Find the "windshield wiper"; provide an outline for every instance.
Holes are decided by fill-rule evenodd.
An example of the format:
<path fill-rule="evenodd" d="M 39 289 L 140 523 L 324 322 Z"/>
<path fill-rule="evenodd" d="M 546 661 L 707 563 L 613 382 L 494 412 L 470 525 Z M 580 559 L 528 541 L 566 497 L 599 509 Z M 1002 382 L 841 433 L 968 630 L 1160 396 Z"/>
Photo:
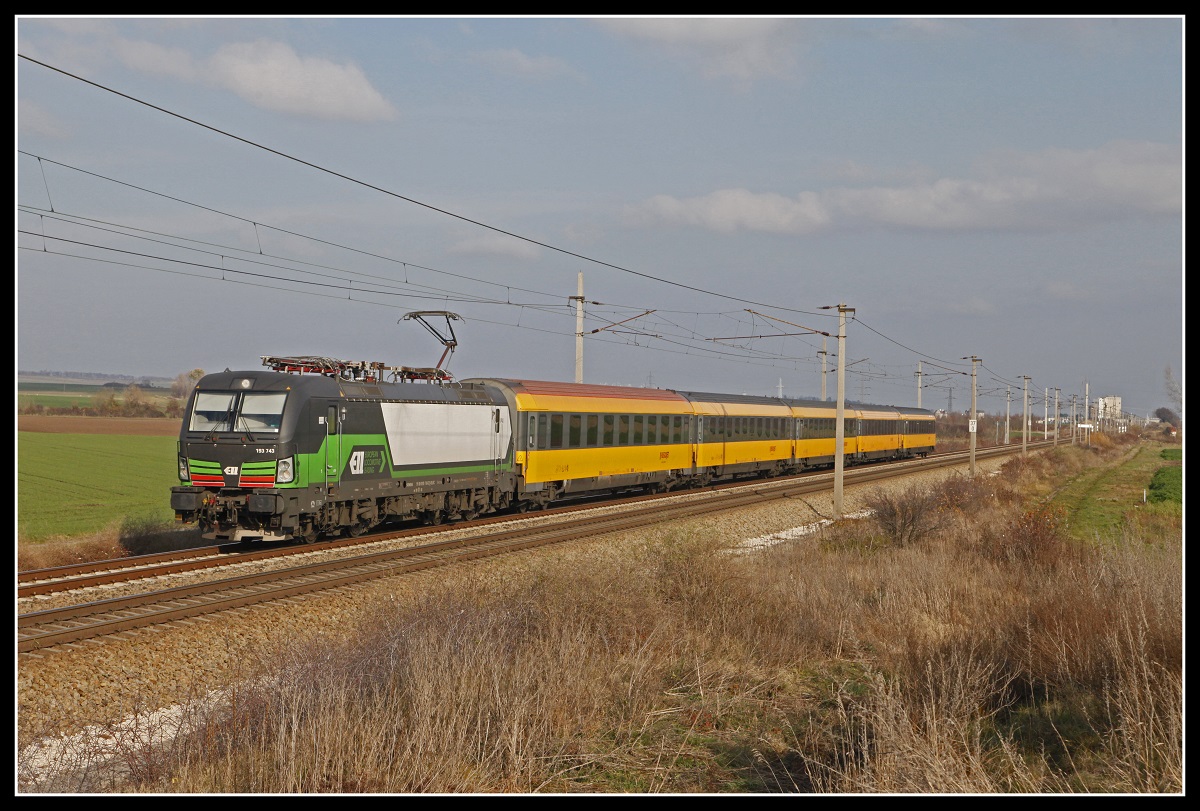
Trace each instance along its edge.
<path fill-rule="evenodd" d="M 248 428 L 242 427 L 242 436 L 251 443 L 256 443 L 256 441 Z M 238 422 L 245 424 L 245 415 L 239 415 Z M 236 423 L 234 427 L 236 428 Z"/>
<path fill-rule="evenodd" d="M 222 425 L 229 425 L 229 430 L 233 430 L 232 416 L 234 412 L 237 402 L 236 395 L 225 414 L 219 422 L 214 424 L 214 426 L 205 436 L 205 441 L 214 441 L 215 435 Z"/>

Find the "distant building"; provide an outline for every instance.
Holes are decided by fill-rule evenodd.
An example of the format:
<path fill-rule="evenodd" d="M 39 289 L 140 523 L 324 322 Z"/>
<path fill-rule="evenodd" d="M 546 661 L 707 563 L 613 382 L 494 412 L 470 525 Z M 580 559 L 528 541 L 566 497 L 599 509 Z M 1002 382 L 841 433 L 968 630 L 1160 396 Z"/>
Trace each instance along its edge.
<path fill-rule="evenodd" d="M 1107 396 L 1098 398 L 1096 402 L 1096 415 L 1097 419 L 1117 419 L 1121 417 L 1122 413 L 1122 401 L 1120 396 Z"/>

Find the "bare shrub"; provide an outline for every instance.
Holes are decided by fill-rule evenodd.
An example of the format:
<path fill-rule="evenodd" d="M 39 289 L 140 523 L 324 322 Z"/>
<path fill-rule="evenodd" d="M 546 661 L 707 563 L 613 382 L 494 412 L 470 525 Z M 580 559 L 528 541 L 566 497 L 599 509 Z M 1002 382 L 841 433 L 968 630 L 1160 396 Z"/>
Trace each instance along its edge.
<path fill-rule="evenodd" d="M 1106 707 L 1109 714 L 1106 725 L 1105 745 L 1122 782 L 1134 791 L 1155 793 L 1176 791 L 1183 781 L 1183 672 L 1157 661 L 1152 640 L 1154 634 L 1147 617 L 1126 615 L 1125 620 L 1108 639 L 1113 664 L 1111 681 L 1105 693 L 1111 697 Z"/>
<path fill-rule="evenodd" d="M 202 543 L 201 530 L 195 526 L 184 528 L 175 525 L 172 521 L 146 517 L 130 516 L 123 521 L 120 528 L 120 544 L 126 555 L 140 555 L 198 546 Z"/>
<path fill-rule="evenodd" d="M 995 483 L 979 478 L 972 478 L 957 474 L 943 480 L 931 491 L 937 508 L 943 510 L 976 511 L 997 500 Z"/>
<path fill-rule="evenodd" d="M 807 754 L 807 747 L 797 752 L 816 791 L 827 793 L 984 793 L 1046 790 L 1045 781 L 1011 741 L 991 735 L 993 711 L 986 710 L 990 697 L 1003 689 L 1003 681 L 992 665 L 973 656 L 969 647 L 957 649 L 949 659 L 929 663 L 925 689 L 912 689 L 900 679 L 870 669 L 865 677 L 866 692 L 840 685 L 832 697 L 839 723 L 833 730 L 832 757 L 820 762 Z"/>
<path fill-rule="evenodd" d="M 821 548 L 828 551 L 842 553 L 852 552 L 873 553 L 887 548 L 891 543 L 876 522 L 850 519 L 843 519 L 821 528 L 818 537 Z"/>
<path fill-rule="evenodd" d="M 107 416 L 111 416 L 116 415 L 119 411 L 120 406 L 116 398 L 116 391 L 112 388 L 103 388 L 92 395 L 92 406 L 96 414 Z"/>
<path fill-rule="evenodd" d="M 1064 531 L 1066 512 L 1061 508 L 1050 506 L 1040 506 L 1029 510 L 1023 510 L 1009 521 L 1002 531 L 985 530 L 981 537 L 980 551 L 989 558 L 996 560 L 1054 566 L 1068 549 Z"/>
<path fill-rule="evenodd" d="M 865 504 L 885 535 L 893 545 L 900 547 L 909 546 L 937 528 L 938 519 L 937 512 L 938 499 L 932 492 L 922 489 L 911 489 L 896 494 L 885 490 L 876 490 L 866 497 Z"/>

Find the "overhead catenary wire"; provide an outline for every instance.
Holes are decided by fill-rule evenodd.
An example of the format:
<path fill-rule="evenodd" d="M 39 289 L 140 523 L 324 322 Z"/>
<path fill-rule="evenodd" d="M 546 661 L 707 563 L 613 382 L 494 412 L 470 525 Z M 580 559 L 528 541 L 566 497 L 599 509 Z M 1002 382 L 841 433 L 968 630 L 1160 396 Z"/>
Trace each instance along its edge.
<path fill-rule="evenodd" d="M 406 283 L 435 292 L 434 299 L 445 293 L 447 301 L 464 302 L 469 301 L 481 303 L 506 303 L 522 306 L 548 308 L 556 305 L 512 302 L 510 298 L 503 301 L 423 285 L 416 285 L 407 278 L 407 269 L 424 270 L 456 278 L 484 284 L 504 287 L 506 291 L 517 290 L 550 298 L 559 298 L 559 295 L 510 285 L 505 285 L 461 274 L 453 273 L 368 251 L 268 224 L 259 222 L 251 218 L 218 209 L 154 190 L 57 161 L 46 159 L 50 163 L 74 171 L 144 193 L 168 199 L 178 203 L 254 225 L 256 229 L 259 226 L 324 245 L 383 260 L 400 265 L 406 270 Z M 163 233 L 75 214 L 60 214 L 55 218 L 60 221 L 91 226 L 103 231 L 94 223 L 101 223 L 126 230 L 112 232 L 135 239 L 139 234 L 131 234 L 127 232 L 149 233 L 182 241 L 195 243 L 239 253 L 247 253 L 336 271 L 372 279 L 377 281 L 385 277 L 337 268 L 329 265 L 263 252 L 260 244 L 257 250 L 253 251 L 221 243 L 197 240 L 193 238 Z M 29 213 L 50 216 L 45 210 L 24 203 L 21 208 Z M 632 305 L 609 304 L 593 301 L 593 305 L 632 309 Z M 761 357 L 767 357 L 773 354 L 747 348 L 747 351 Z M 743 320 L 730 313 L 710 313 L 739 321 Z M 799 360 L 803 359 L 780 352 L 775 354 L 784 359 Z M 188 248 L 175 243 L 163 243 L 182 249 Z M 239 261 L 253 262 L 258 261 L 240 257 Z M 28 156 L 38 158 L 42 157 L 28 152 L 23 152 Z M 663 311 L 667 312 L 683 312 L 689 314 L 697 314 L 692 311 Z M 223 256 L 218 251 L 211 251 L 212 255 Z M 296 272 L 307 272 L 297 269 L 290 269 Z M 683 338 L 687 336 L 677 335 L 676 338 Z M 648 331 L 645 336 L 651 337 Z M 566 308 L 567 304 L 559 305 Z"/>
<path fill-rule="evenodd" d="M 590 263 L 674 287 L 727 300 L 788 313 L 804 313 L 810 315 L 824 315 L 813 311 L 760 302 L 676 281 L 611 263 L 516 233 L 411 197 L 301 158 L 259 142 L 236 134 L 120 91 L 23 54 L 18 54 L 19 58 L 166 115 L 314 170 L 426 209 L 482 228 Z M 905 350 L 923 358 L 949 363 L 954 363 L 914 349 L 880 332 L 854 316 L 852 320 L 858 322 L 871 332 Z M 355 293 L 377 295 L 402 295 L 416 297 L 411 291 L 400 292 L 391 290 L 360 289 L 354 287 L 354 280 L 349 280 L 346 284 L 348 297 Z M 475 296 L 468 296 L 461 299 L 452 299 L 442 296 L 432 295 L 427 298 L 485 303 L 486 299 Z M 273 227 L 250 220 L 245 220 L 254 226 L 256 241 L 260 240 L 259 227 L 269 228 Z M 631 331 L 631 334 L 659 340 L 662 336 L 655 333 Z M 35 155 L 38 161 L 45 181 L 44 158 Z M 247 274 L 247 271 L 228 270 L 222 266 L 221 272 Z M 759 357 L 767 356 L 745 347 L 741 348 L 747 353 L 756 353 Z M 301 283 L 294 279 L 275 279 L 292 284 Z M 307 273 L 312 272 L 289 267 L 290 272 Z M 798 363 L 804 359 L 795 357 L 787 359 Z M 118 250 L 102 246 L 93 246 L 108 250 Z M 483 280 L 473 280 L 482 283 L 497 284 Z M 258 253 L 264 255 L 259 242 Z M 358 250 L 345 246 L 338 246 L 348 250 Z M 52 203 L 49 212 L 56 213 Z M 399 261 L 385 257 L 377 257 L 391 261 Z M 537 291 L 536 295 L 551 295 Z M 284 233 L 293 233 L 282 229 L 277 229 Z M 49 187 L 47 182 L 47 195 L 49 200 Z M 286 261 L 299 261 L 277 257 Z M 167 261 L 179 261 L 162 257 Z M 241 257 L 238 261 L 249 261 Z"/>
<path fill-rule="evenodd" d="M 372 280 L 373 283 L 394 289 L 381 291 L 370 287 L 355 287 L 353 278 L 343 287 L 335 284 L 327 285 L 331 290 L 347 289 L 347 297 L 352 299 L 351 292 L 389 294 L 395 294 L 396 284 L 389 282 L 386 277 L 338 268 L 328 264 L 312 262 L 261 251 L 261 246 L 253 252 L 243 248 L 171 234 L 74 214 L 51 214 L 45 210 L 29 205 L 22 205 L 20 209 L 43 218 L 104 231 L 124 237 L 154 242 L 183 250 L 193 250 L 217 257 L 220 261 L 219 269 L 223 278 L 227 272 L 245 275 L 248 271 L 230 268 L 224 260 L 228 258 L 243 262 L 314 276 L 318 278 L 338 278 L 302 269 L 276 265 L 255 258 L 239 257 L 207 248 L 217 248 L 235 253 L 249 254 L 254 257 L 274 258 L 310 267 L 316 267 Z M 509 304 L 549 312 L 559 309 L 565 310 L 568 305 L 541 304 L 513 302 L 510 297 L 503 300 L 487 298 L 473 294 L 416 284 L 409 279 L 406 272 L 405 285 L 430 291 L 434 294 L 419 297 L 447 301 L 489 304 Z M 55 161 L 50 161 L 56 165 L 75 171 L 80 171 L 104 181 L 116 183 L 143 193 L 164 197 L 180 203 L 241 221 L 281 231 L 273 226 L 170 195 L 165 195 L 136 184 L 132 184 Z M 322 244 L 393 262 L 406 268 L 429 270 L 435 273 L 443 273 L 452 277 L 493 285 L 498 284 L 461 274 L 450 273 L 385 256 L 293 231 L 284 231 L 301 239 L 309 239 Z M 745 346 L 745 355 L 763 358 L 777 358 L 787 361 L 807 361 L 808 359 L 790 355 L 783 352 L 765 352 Z M 630 330 L 627 334 L 670 340 L 655 327 L 639 332 Z M 302 284 L 305 280 L 270 276 L 266 274 L 257 274 L 262 278 L 267 278 L 290 284 Z M 504 284 L 504 290 L 522 289 L 526 292 L 551 298 L 559 298 L 555 295 Z M 102 250 L 122 250 L 96 244 L 75 241 Z M 603 307 L 626 308 L 630 305 L 606 305 L 600 301 L 591 303 Z M 690 336 L 677 334 L 673 343 L 682 344 Z M 704 354 L 712 352 L 702 347 L 694 347 L 694 354 Z M 709 313 L 715 315 L 741 320 L 731 313 Z M 66 237 L 59 237 L 45 234 L 43 227 L 42 237 L 66 241 Z M 145 233 L 178 241 L 174 242 L 146 237 Z M 145 269 L 152 269 L 145 266 L 136 266 L 129 263 L 112 263 Z M 62 255 L 77 258 L 86 258 L 80 255 L 57 252 Z M 156 257 L 163 261 L 181 261 L 170 257 Z M 181 245 L 180 242 L 204 245 L 205 249 L 195 248 L 193 244 Z M 196 263 L 196 267 L 209 267 L 215 271 L 219 268 Z M 666 321 L 683 331 L 676 323 L 667 319 Z M 405 291 L 402 295 L 415 296 L 411 291 Z M 737 355 L 737 353 L 721 353 L 725 355 Z M 589 313 L 589 319 L 594 318 L 594 313 Z M 692 311 L 668 311 L 694 313 Z M 151 258 L 150 254 L 141 255 Z M 689 339 L 697 340 L 694 335 Z M 24 153 L 34 157 L 32 153 Z"/>
<path fill-rule="evenodd" d="M 509 231 L 390 190 L 295 156 L 250 139 L 205 123 L 91 80 L 18 52 L 19 58 L 167 115 L 329 175 L 479 227 L 591 263 L 667 285 L 725 299 L 786 312 L 809 312 L 742 298 L 697 287 L 617 265 Z"/>

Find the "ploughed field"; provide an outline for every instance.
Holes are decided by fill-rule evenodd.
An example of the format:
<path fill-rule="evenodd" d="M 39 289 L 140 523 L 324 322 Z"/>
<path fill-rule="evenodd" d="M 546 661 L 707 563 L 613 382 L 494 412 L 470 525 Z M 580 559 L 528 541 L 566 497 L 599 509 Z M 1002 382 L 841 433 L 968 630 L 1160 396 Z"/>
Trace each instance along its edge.
<path fill-rule="evenodd" d="M 163 418 L 88 417 L 84 416 L 32 415 L 18 415 L 18 431 L 45 433 L 64 433 L 155 436 L 177 436 L 182 425 L 179 419 Z"/>

